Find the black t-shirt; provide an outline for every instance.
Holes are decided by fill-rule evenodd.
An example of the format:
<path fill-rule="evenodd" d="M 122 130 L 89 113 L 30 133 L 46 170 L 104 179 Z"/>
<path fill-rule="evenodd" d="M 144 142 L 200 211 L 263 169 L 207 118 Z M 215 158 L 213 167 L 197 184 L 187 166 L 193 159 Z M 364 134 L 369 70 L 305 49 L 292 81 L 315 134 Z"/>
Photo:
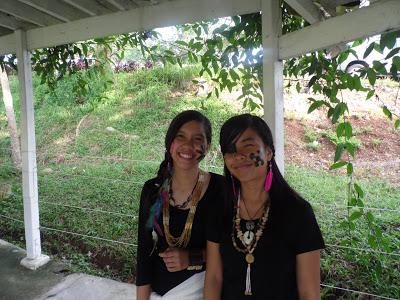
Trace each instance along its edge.
<path fill-rule="evenodd" d="M 234 300 L 239 299 L 256 299 L 287 300 L 298 299 L 298 293 L 296 279 L 296 255 L 315 250 L 324 248 L 324 242 L 312 209 L 309 203 L 299 197 L 290 196 L 272 199 L 267 224 L 254 252 L 255 261 L 251 266 L 251 278 L 252 296 L 245 296 L 247 264 L 245 260 L 245 254 L 236 250 L 232 242 L 232 221 L 235 213 L 233 205 L 229 205 L 229 212 L 221 223 L 214 216 L 215 226 L 221 228 L 221 232 L 215 233 L 209 240 L 220 243 L 220 251 L 223 264 L 223 278 L 222 299 Z M 245 220 L 241 220 L 242 231 L 245 232 Z M 236 238 L 237 246 L 242 246 L 241 242 Z"/>
<path fill-rule="evenodd" d="M 137 258 L 137 270 L 136 285 L 139 286 L 150 284 L 153 291 L 160 295 L 163 295 L 196 273 L 205 270 L 205 263 L 202 270 L 184 270 L 176 272 L 169 272 L 166 267 L 164 262 L 158 254 L 166 249 L 168 245 L 164 237 L 158 236 L 157 249 L 150 255 L 153 248 L 153 242 L 151 236 L 151 232 L 144 226 L 147 220 L 149 205 L 148 201 L 154 202 L 155 199 L 148 199 L 155 196 L 159 187 L 155 179 L 151 179 L 145 183 L 141 194 L 139 218 Z M 215 208 L 215 202 L 222 199 L 224 183 L 224 177 L 210 172 L 211 176 L 207 190 L 198 204 L 193 222 L 190 241 L 189 242 L 187 248 L 192 249 L 204 249 L 206 246 L 206 242 L 214 228 L 210 227 L 215 224 L 208 222 L 211 207 Z M 188 213 L 189 209 L 183 210 L 170 206 L 170 231 L 173 236 L 177 237 L 182 233 Z M 163 231 L 162 218 L 162 212 L 159 223 Z"/>

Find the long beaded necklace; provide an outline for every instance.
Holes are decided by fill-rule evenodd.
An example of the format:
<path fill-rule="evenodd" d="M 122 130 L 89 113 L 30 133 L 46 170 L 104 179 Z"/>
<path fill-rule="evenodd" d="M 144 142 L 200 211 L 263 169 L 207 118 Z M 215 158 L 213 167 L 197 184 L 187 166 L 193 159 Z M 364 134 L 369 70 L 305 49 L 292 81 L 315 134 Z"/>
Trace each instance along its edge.
<path fill-rule="evenodd" d="M 203 185 L 205 178 L 205 171 L 200 170 L 197 184 L 193 192 L 191 204 L 182 234 L 178 237 L 174 237 L 170 232 L 169 227 L 169 218 L 170 220 L 169 205 L 170 199 L 167 197 L 165 197 L 163 207 L 163 222 L 165 237 L 167 242 L 170 247 L 186 248 L 190 240 L 191 235 L 191 231 L 196 210 L 198 202 L 200 201 L 200 197 L 202 192 Z"/>
<path fill-rule="evenodd" d="M 232 233 L 231 235 L 234 248 L 238 251 L 245 254 L 245 259 L 247 263 L 246 284 L 245 295 L 252 295 L 251 284 L 251 266 L 254 262 L 255 258 L 253 253 L 255 250 L 259 240 L 262 235 L 266 225 L 268 218 L 269 211 L 270 207 L 270 203 L 268 200 L 265 206 L 265 210 L 260 222 L 258 223 L 257 230 L 255 234 L 255 238 L 249 244 L 245 241 L 243 233 L 240 226 L 240 190 L 238 194 L 238 199 L 235 218 L 234 219 Z M 234 232 L 236 229 L 236 236 L 241 242 L 244 248 L 241 248 L 237 245 Z"/>

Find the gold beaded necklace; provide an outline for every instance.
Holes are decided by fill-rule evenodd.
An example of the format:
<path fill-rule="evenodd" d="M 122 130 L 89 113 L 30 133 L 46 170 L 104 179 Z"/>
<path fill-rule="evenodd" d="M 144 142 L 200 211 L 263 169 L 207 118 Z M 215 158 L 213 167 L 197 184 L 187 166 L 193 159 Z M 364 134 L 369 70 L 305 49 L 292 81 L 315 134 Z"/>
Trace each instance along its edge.
<path fill-rule="evenodd" d="M 186 248 L 190 240 L 191 235 L 191 231 L 196 210 L 198 202 L 200 201 L 203 185 L 205 178 L 205 172 L 200 169 L 199 174 L 198 181 L 192 195 L 191 200 L 191 204 L 182 234 L 178 237 L 174 237 L 170 232 L 169 227 L 169 218 L 170 220 L 169 205 L 170 199 L 164 199 L 163 212 L 163 221 L 164 231 L 167 243 L 171 247 Z"/>
<path fill-rule="evenodd" d="M 267 222 L 270 207 L 270 203 L 268 199 L 264 207 L 265 210 L 260 222 L 258 223 L 256 232 L 255 237 L 250 244 L 244 239 L 244 235 L 241 229 L 240 224 L 240 190 L 238 194 L 238 199 L 236 213 L 233 224 L 232 233 L 231 235 L 234 248 L 238 251 L 245 254 L 245 259 L 247 263 L 246 284 L 245 295 L 252 295 L 251 284 L 251 266 L 254 262 L 255 258 L 253 253 L 255 250 L 259 240 L 263 233 Z M 236 236 L 241 242 L 244 248 L 240 248 L 237 244 L 234 232 L 236 229 Z"/>

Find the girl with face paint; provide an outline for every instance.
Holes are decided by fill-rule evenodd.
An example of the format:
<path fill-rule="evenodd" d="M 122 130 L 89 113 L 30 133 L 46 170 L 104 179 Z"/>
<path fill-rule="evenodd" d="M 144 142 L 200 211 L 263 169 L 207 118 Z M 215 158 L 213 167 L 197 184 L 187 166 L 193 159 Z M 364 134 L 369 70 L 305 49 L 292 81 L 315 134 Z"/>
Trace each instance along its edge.
<path fill-rule="evenodd" d="M 320 249 L 324 248 L 324 242 L 310 204 L 306 201 L 290 187 L 281 174 L 274 160 L 274 148 L 271 131 L 267 125 L 261 118 L 248 114 L 231 117 L 221 128 L 220 137 L 221 151 L 224 157 L 224 170 L 227 183 L 230 187 L 227 191 L 227 200 L 224 206 L 218 211 L 223 213 L 213 219 L 217 238 L 207 242 L 207 268 L 205 284 L 205 299 L 280 299 L 320 299 Z"/>
<path fill-rule="evenodd" d="M 211 139 L 211 125 L 208 119 L 197 111 L 188 110 L 178 114 L 172 121 L 168 129 L 165 140 L 165 159 L 161 164 L 156 178 L 151 179 L 145 183 L 141 194 L 138 233 L 137 266 L 137 299 L 141 300 L 154 299 L 203 299 L 206 242 L 213 228 L 209 227 L 206 221 L 215 201 L 222 198 L 225 193 L 222 189 L 224 185 L 224 178 L 217 174 L 205 172 L 199 168 L 199 163 L 205 156 L 210 147 Z"/>

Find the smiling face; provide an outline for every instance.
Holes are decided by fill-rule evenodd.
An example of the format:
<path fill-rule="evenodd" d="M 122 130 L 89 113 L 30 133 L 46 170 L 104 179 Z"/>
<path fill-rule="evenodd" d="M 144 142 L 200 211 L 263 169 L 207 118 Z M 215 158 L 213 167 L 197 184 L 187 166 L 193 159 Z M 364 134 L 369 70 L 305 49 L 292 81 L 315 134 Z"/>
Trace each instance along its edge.
<path fill-rule="evenodd" d="M 174 168 L 190 169 L 194 167 L 197 168 L 200 160 L 203 159 L 209 147 L 207 143 L 206 135 L 204 130 L 204 126 L 200 122 L 196 121 L 190 121 L 181 126 L 176 135 L 173 141 L 169 150 L 173 161 Z"/>
<path fill-rule="evenodd" d="M 254 180 L 264 180 L 267 172 L 267 162 L 271 160 L 273 154 L 270 148 L 264 144 L 262 140 L 255 130 L 248 128 L 239 136 L 229 148 L 227 152 L 225 153 L 224 158 L 225 163 L 230 173 L 234 176 L 242 183 Z"/>

